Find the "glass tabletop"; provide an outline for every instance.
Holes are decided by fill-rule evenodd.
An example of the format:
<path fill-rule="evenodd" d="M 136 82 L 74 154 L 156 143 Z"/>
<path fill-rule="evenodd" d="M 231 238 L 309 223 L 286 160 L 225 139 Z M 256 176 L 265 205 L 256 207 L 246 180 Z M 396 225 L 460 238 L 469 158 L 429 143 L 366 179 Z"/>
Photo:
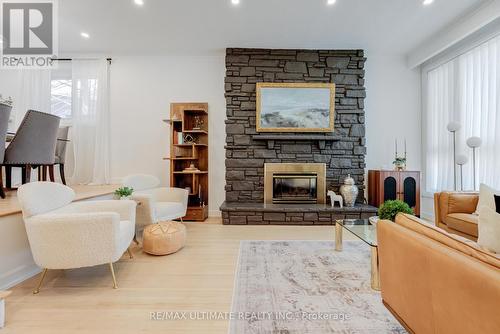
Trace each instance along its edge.
<path fill-rule="evenodd" d="M 342 227 L 352 233 L 357 237 L 372 247 L 377 247 L 377 227 L 369 222 L 368 219 L 345 219 L 337 221 Z"/>

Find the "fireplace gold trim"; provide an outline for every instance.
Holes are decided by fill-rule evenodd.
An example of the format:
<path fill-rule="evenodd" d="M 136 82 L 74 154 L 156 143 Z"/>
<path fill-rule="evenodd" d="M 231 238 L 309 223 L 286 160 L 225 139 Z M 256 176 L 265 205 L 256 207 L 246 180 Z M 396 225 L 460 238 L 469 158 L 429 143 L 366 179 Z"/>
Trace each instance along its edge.
<path fill-rule="evenodd" d="M 273 175 L 276 173 L 286 174 L 287 173 L 293 174 L 306 173 L 317 173 L 317 204 L 326 204 L 326 164 L 320 163 L 266 163 L 264 166 L 264 204 L 273 204 Z"/>

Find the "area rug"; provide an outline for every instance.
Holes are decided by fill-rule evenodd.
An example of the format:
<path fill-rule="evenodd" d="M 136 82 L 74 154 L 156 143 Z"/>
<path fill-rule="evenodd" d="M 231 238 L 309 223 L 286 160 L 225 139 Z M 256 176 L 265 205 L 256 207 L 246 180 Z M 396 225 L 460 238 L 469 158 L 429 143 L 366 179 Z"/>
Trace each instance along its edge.
<path fill-rule="evenodd" d="M 240 247 L 239 263 L 237 268 L 229 334 L 321 334 L 325 333 L 362 334 L 407 333 L 382 304 L 380 293 L 370 289 L 370 248 L 361 241 L 344 241 L 342 253 L 334 251 L 334 242 L 324 241 L 242 241 Z"/>

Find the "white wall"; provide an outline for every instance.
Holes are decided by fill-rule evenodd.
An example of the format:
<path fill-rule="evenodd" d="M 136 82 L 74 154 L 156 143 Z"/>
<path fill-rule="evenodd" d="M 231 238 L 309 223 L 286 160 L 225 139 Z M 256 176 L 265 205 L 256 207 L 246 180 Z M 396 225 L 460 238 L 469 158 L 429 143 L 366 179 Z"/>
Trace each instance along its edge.
<path fill-rule="evenodd" d="M 132 173 L 146 173 L 156 175 L 161 178 L 164 184 L 168 184 L 169 163 L 161 159 L 169 155 L 169 126 L 161 120 L 170 118 L 170 102 L 209 102 L 209 131 L 210 135 L 209 180 L 210 195 L 209 208 L 211 215 L 219 215 L 218 209 L 225 197 L 224 189 L 225 181 L 224 161 L 225 157 L 225 113 L 224 82 L 225 70 L 224 51 L 219 54 L 208 56 L 131 56 L 123 57 L 114 55 L 111 70 L 111 173 L 114 182 L 118 182 L 125 176 Z"/>
<path fill-rule="evenodd" d="M 409 69 L 406 65 L 406 58 L 402 55 L 395 55 L 373 52 L 366 52 L 366 82 L 367 96 L 365 106 L 366 119 L 367 161 L 367 170 L 374 169 L 392 169 L 395 152 L 394 144 L 395 138 L 399 139 L 399 154 L 403 154 L 403 144 L 405 137 L 407 141 L 408 169 L 421 171 L 421 102 L 420 71 Z"/>

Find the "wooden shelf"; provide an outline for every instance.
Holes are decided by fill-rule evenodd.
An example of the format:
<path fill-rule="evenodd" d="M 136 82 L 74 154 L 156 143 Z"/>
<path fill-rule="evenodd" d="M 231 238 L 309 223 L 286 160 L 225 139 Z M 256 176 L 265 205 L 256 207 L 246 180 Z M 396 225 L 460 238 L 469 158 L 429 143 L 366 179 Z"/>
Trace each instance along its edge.
<path fill-rule="evenodd" d="M 170 120 L 172 119 L 164 119 L 163 122 L 167 123 L 182 122 L 182 120 L 176 119 Z"/>
<path fill-rule="evenodd" d="M 163 158 L 163 160 L 183 160 L 188 161 L 193 160 L 197 160 L 200 158 L 190 157 L 165 157 L 167 158 Z"/>
<path fill-rule="evenodd" d="M 208 135 L 208 131 L 204 130 L 184 130 L 183 133 L 194 134 L 204 134 Z"/>
<path fill-rule="evenodd" d="M 209 146 L 206 144 L 202 144 L 199 143 L 195 144 L 175 144 L 172 146 L 183 147 L 187 147 L 196 146 L 205 147 Z"/>
<path fill-rule="evenodd" d="M 187 174 L 185 175 L 194 174 L 208 174 L 208 171 L 174 171 L 173 174 Z"/>

